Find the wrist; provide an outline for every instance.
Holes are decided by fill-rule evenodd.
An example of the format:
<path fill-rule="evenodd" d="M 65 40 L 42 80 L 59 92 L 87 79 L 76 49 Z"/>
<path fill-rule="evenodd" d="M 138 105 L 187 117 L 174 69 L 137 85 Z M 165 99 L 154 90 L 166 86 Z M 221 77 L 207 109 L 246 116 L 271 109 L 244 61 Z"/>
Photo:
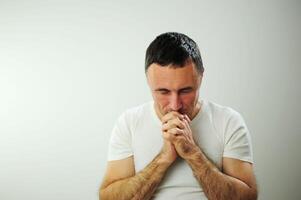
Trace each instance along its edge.
<path fill-rule="evenodd" d="M 165 153 L 161 151 L 158 155 L 157 158 L 157 163 L 160 165 L 168 167 L 175 161 L 170 159 L 169 160 L 169 156 L 165 154 Z"/>
<path fill-rule="evenodd" d="M 188 160 L 186 161 L 193 160 L 194 160 L 203 155 L 203 153 L 200 148 L 196 145 L 192 147 L 189 153 L 185 154 L 183 157 L 183 159 Z"/>

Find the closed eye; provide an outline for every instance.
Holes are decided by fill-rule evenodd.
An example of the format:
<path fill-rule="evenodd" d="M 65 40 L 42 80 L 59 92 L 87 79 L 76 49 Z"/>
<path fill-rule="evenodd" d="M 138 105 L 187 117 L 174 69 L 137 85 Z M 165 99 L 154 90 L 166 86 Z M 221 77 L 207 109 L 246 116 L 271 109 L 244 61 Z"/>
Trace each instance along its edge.
<path fill-rule="evenodd" d="M 190 88 L 185 88 L 180 90 L 179 93 L 185 93 L 183 94 L 190 93 L 192 90 L 192 88 L 188 87 Z"/>
<path fill-rule="evenodd" d="M 168 94 L 170 91 L 166 89 L 162 88 L 158 89 L 155 91 L 158 92 L 161 94 Z"/>

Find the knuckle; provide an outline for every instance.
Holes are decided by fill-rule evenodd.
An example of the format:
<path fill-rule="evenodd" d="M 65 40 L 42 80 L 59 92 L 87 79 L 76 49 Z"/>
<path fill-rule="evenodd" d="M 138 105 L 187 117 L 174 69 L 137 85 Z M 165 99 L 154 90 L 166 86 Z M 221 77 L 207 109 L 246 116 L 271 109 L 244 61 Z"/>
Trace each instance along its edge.
<path fill-rule="evenodd" d="M 175 134 L 175 129 L 170 129 L 168 132 L 168 133 L 173 134 Z"/>
<path fill-rule="evenodd" d="M 181 121 L 180 123 L 183 129 L 185 126 L 185 122 Z"/>

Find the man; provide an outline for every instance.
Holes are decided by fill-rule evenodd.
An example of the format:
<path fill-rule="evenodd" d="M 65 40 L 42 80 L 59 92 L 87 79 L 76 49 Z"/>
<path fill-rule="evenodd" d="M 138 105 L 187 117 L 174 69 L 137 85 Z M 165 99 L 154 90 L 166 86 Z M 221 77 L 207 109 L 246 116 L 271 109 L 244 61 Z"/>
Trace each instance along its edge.
<path fill-rule="evenodd" d="M 120 116 L 113 130 L 109 147 L 109 160 L 104 181 L 100 189 L 100 199 L 105 200 L 153 199 L 158 200 L 193 200 L 207 199 L 214 200 L 257 199 L 257 193 L 255 177 L 253 173 L 252 147 L 248 130 L 241 115 L 232 109 L 204 100 L 199 100 L 199 91 L 202 81 L 204 70 L 200 53 L 197 44 L 189 37 L 180 33 L 171 32 L 159 35 L 150 45 L 146 51 L 145 68 L 147 80 L 153 96 L 153 101 L 128 110 Z"/>

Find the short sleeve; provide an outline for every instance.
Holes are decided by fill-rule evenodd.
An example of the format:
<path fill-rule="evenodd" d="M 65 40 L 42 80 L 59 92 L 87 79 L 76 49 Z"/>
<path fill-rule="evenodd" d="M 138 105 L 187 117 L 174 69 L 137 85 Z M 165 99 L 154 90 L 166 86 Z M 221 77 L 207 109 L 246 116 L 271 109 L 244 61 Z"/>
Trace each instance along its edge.
<path fill-rule="evenodd" d="M 227 121 L 225 132 L 225 146 L 224 150 L 223 157 L 227 157 L 237 159 L 248 162 L 253 163 L 253 156 L 251 139 L 249 131 L 243 118 L 239 113 L 233 110 L 232 110 L 231 114 Z"/>
<path fill-rule="evenodd" d="M 109 144 L 108 157 L 108 161 L 116 160 L 120 160 L 128 157 L 132 155 L 133 155 L 132 147 L 131 142 L 131 132 L 130 130 L 126 113 L 123 113 L 118 119 L 112 131 L 110 140 Z"/>

